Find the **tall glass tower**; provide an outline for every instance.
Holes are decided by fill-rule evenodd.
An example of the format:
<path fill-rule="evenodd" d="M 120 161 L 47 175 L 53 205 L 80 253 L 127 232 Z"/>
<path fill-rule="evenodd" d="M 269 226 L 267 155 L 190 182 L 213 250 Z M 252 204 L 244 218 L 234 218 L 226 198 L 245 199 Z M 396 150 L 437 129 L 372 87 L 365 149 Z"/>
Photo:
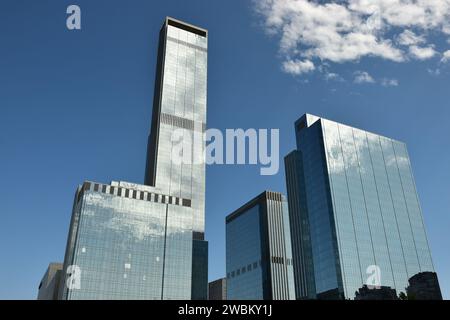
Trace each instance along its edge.
<path fill-rule="evenodd" d="M 290 231 L 289 226 L 289 218 L 286 199 L 281 193 L 265 191 L 226 217 L 226 244 L 227 300 L 295 300 L 293 266 Z"/>
<path fill-rule="evenodd" d="M 146 185 L 158 187 L 164 194 L 191 199 L 194 210 L 193 225 L 196 232 L 204 233 L 205 179 L 205 164 L 203 151 L 200 146 L 193 143 L 191 153 L 191 163 L 187 161 L 179 163 L 174 159 L 174 144 L 178 143 L 173 138 L 174 129 L 179 131 L 186 140 L 194 142 L 194 138 L 201 137 L 206 127 L 207 53 L 207 31 L 171 18 L 167 18 L 160 34 L 152 120 L 148 146 L 145 180 Z"/>
<path fill-rule="evenodd" d="M 286 173 L 294 262 L 296 293 L 298 299 L 318 298 L 328 299 L 355 298 L 356 292 L 366 284 L 392 288 L 403 293 L 408 285 L 408 279 L 423 271 L 434 271 L 432 260 L 410 162 L 405 143 L 307 114 L 302 117 L 295 123 L 297 150 L 290 153 L 285 159 Z"/>
<path fill-rule="evenodd" d="M 192 299 L 207 299 L 208 273 L 208 243 L 204 241 L 205 227 L 205 157 L 203 147 L 203 137 L 206 127 L 206 95 L 208 32 L 204 29 L 167 17 L 160 33 L 151 129 L 148 141 L 145 180 L 146 185 L 158 187 L 162 193 L 190 200 L 193 213 L 192 219 L 193 237 L 192 256 Z M 190 155 L 186 161 L 176 161 L 174 151 L 178 142 L 174 138 L 174 129 L 179 133 L 184 141 L 191 141 L 192 145 L 186 144 L 182 152 Z"/>
<path fill-rule="evenodd" d="M 207 299 L 208 244 L 204 239 L 205 173 L 203 136 L 206 125 L 206 90 L 207 30 L 167 17 L 160 32 L 151 129 L 147 149 L 145 185 L 123 182 L 104 184 L 87 181 L 78 189 L 75 197 L 63 270 L 63 277 L 59 289 L 61 299 Z M 191 161 L 185 159 L 181 162 L 175 159 L 180 142 L 183 146 L 182 152 L 191 155 Z"/>
<path fill-rule="evenodd" d="M 156 74 L 151 128 L 148 142 L 145 181 L 145 185 L 157 187 L 164 194 L 185 199 L 189 199 L 192 210 L 193 243 L 192 252 L 192 299 L 207 299 L 207 257 L 208 245 L 204 240 L 205 196 L 205 158 L 203 146 L 203 137 L 206 127 L 207 63 L 207 30 L 167 17 L 160 32 L 157 67 Z M 178 161 L 173 157 L 181 155 L 175 153 L 179 140 L 174 139 L 174 130 L 184 142 L 193 142 L 184 144 L 183 153 L 186 161 Z"/>

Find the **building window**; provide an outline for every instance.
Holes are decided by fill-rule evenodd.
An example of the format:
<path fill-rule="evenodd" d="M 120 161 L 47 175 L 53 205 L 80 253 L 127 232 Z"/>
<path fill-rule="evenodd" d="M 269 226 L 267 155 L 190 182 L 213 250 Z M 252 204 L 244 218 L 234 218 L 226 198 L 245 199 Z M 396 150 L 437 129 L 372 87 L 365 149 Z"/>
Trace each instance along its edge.
<path fill-rule="evenodd" d="M 129 189 L 125 189 L 125 197 L 128 198 L 129 196 Z"/>
<path fill-rule="evenodd" d="M 272 257 L 271 259 L 272 263 L 280 264 L 284 264 L 285 263 L 284 258 L 280 257 Z"/>
<path fill-rule="evenodd" d="M 97 192 L 98 192 L 99 188 L 99 184 L 94 184 L 94 191 Z"/>
<path fill-rule="evenodd" d="M 102 188 L 102 193 L 106 193 L 107 186 L 105 185 L 103 185 Z"/>
<path fill-rule="evenodd" d="M 144 192 L 141 191 L 140 194 L 140 200 L 144 200 Z"/>
<path fill-rule="evenodd" d="M 114 194 L 115 187 L 113 186 L 111 186 L 110 189 L 110 193 L 111 195 Z"/>

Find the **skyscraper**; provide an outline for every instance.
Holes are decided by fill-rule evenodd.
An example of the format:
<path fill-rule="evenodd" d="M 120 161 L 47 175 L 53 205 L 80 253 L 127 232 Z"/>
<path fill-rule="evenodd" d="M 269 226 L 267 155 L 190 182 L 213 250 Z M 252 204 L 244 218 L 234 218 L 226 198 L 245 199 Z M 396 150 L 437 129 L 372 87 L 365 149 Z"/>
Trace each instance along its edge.
<path fill-rule="evenodd" d="M 289 226 L 289 219 L 286 200 L 281 193 L 266 191 L 226 217 L 226 245 L 227 299 L 280 300 L 295 299 L 291 244 Z"/>
<path fill-rule="evenodd" d="M 404 292 L 410 278 L 420 272 L 434 270 L 421 210 L 409 159 L 405 144 L 398 141 L 307 114 L 295 122 L 297 150 L 290 153 L 285 159 L 286 175 L 294 261 L 296 292 L 297 298 L 320 298 L 324 299 L 355 298 L 355 293 L 366 284 L 395 289 L 397 293 Z"/>
<path fill-rule="evenodd" d="M 204 225 L 205 169 L 202 137 L 206 127 L 206 92 L 207 30 L 167 17 L 160 32 L 152 120 L 147 150 L 145 185 L 123 182 L 104 184 L 87 181 L 76 191 L 64 264 L 64 278 L 61 284 L 61 299 L 207 299 L 207 276 L 208 244 L 204 239 Z M 179 144 L 183 145 L 182 154 L 191 156 L 191 160 L 184 158 L 181 162 L 175 158 L 179 153 Z"/>
<path fill-rule="evenodd" d="M 205 165 L 203 149 L 203 137 L 206 127 L 207 61 L 207 30 L 170 18 L 167 18 L 160 33 L 156 76 L 154 94 L 152 122 L 148 141 L 145 184 L 151 186 L 156 186 L 163 194 L 191 200 L 193 237 L 192 258 L 192 299 L 207 299 L 207 255 L 208 245 L 204 238 L 205 196 Z M 187 144 L 183 150 L 184 156 L 189 155 L 187 161 L 175 161 L 175 152 L 174 129 L 186 143 L 191 141 L 192 145 Z"/>

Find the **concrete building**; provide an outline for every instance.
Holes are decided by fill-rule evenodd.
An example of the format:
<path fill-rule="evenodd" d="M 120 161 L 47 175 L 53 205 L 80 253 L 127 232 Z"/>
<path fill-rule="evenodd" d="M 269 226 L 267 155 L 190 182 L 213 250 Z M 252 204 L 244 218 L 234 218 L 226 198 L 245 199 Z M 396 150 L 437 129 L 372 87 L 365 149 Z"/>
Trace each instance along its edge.
<path fill-rule="evenodd" d="M 58 298 L 63 265 L 62 263 L 50 263 L 39 285 L 37 300 L 57 300 Z"/>
<path fill-rule="evenodd" d="M 209 283 L 208 296 L 208 300 L 225 300 L 227 299 L 226 278 L 221 278 L 216 280 Z"/>

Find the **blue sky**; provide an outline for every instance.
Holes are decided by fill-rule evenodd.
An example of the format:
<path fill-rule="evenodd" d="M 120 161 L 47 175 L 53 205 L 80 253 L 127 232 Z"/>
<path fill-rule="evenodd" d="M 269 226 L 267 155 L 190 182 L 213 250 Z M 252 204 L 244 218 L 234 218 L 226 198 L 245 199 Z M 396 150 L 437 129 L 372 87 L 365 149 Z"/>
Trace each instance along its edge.
<path fill-rule="evenodd" d="M 280 155 L 284 156 L 295 147 L 293 124 L 298 117 L 307 112 L 407 142 L 418 188 L 435 265 L 445 298 L 450 298 L 450 257 L 448 253 L 450 218 L 449 122 L 450 118 L 450 64 L 445 53 L 450 48 L 444 14 L 450 13 L 445 1 L 433 1 L 436 10 L 420 11 L 410 7 L 415 23 L 389 9 L 381 12 L 382 25 L 367 24 L 360 16 L 372 15 L 357 7 L 358 1 L 351 1 L 353 6 L 330 7 L 323 5 L 310 6 L 302 1 L 287 7 L 279 0 L 272 2 L 192 0 L 188 1 L 44 0 L 40 1 L 2 0 L 0 8 L 0 299 L 35 299 L 40 279 L 50 261 L 63 261 L 73 197 L 77 185 L 87 179 L 102 182 L 120 180 L 143 183 L 146 143 L 150 125 L 158 32 L 164 18 L 168 15 L 207 28 L 209 32 L 208 99 L 208 128 L 280 128 Z M 224 217 L 264 189 L 285 192 L 284 167 L 276 176 L 259 176 L 259 166 L 208 166 L 207 171 L 206 236 L 210 243 L 210 280 L 225 274 Z M 69 31 L 66 27 L 66 9 L 69 4 L 79 4 L 82 12 L 82 31 Z M 353 24 L 342 25 L 330 20 L 330 16 Z M 324 42 L 323 35 L 333 35 Z M 324 26 L 316 21 L 328 21 Z"/>

